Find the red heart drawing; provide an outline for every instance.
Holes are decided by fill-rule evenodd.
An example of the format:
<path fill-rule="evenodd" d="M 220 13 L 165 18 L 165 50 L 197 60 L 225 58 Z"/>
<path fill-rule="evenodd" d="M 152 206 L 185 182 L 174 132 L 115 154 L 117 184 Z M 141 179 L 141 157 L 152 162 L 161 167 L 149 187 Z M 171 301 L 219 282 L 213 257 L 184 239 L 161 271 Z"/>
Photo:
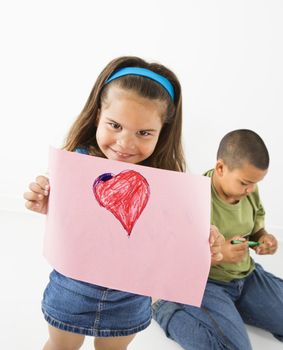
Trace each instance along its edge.
<path fill-rule="evenodd" d="M 126 170 L 116 175 L 109 173 L 105 173 L 101 175 L 94 181 L 93 188 L 93 192 L 96 199 L 100 205 L 110 211 L 121 223 L 130 237 L 134 225 L 144 209 L 148 201 L 150 193 L 149 185 L 146 179 L 142 175 L 135 171 L 131 170 Z"/>

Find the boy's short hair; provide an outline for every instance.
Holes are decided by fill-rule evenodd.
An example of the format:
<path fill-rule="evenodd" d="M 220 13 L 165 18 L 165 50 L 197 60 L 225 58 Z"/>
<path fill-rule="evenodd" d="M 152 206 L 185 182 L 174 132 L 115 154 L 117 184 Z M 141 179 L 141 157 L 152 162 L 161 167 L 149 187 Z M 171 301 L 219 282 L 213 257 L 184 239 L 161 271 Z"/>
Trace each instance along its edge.
<path fill-rule="evenodd" d="M 251 130 L 245 129 L 239 129 L 230 132 L 223 137 L 220 143 L 217 154 L 217 160 L 222 159 L 231 171 L 236 168 L 240 168 L 244 165 L 245 161 L 259 169 L 264 170 L 268 169 L 269 163 L 269 154 L 267 148 L 264 143 L 260 136 Z"/>

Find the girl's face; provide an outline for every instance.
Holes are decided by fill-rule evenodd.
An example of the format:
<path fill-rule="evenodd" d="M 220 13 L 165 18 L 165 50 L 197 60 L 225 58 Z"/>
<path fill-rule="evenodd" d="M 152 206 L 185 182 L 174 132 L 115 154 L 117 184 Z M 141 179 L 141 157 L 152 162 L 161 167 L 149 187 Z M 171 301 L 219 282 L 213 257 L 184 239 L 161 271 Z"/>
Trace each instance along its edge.
<path fill-rule="evenodd" d="M 108 159 L 121 161 L 131 163 L 139 163 L 148 158 L 153 152 L 157 143 L 162 127 L 162 114 L 165 106 L 160 101 L 152 100 L 138 96 L 136 93 L 119 88 L 114 85 L 109 88 L 105 101 L 103 101 L 101 109 L 99 113 L 96 137 L 99 148 Z"/>

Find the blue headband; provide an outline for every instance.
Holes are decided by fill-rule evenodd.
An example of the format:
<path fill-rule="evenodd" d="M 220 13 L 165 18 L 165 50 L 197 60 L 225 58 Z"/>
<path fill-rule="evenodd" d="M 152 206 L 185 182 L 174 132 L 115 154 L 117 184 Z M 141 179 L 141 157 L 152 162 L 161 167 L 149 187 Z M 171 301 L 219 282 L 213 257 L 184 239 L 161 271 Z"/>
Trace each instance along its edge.
<path fill-rule="evenodd" d="M 134 75 L 143 76 L 153 80 L 163 86 L 168 93 L 174 102 L 174 90 L 173 86 L 169 80 L 161 75 L 154 72 L 150 70 L 145 68 L 135 67 L 125 67 L 114 71 L 114 73 L 105 81 L 105 85 L 112 81 L 123 76 L 128 75 Z"/>

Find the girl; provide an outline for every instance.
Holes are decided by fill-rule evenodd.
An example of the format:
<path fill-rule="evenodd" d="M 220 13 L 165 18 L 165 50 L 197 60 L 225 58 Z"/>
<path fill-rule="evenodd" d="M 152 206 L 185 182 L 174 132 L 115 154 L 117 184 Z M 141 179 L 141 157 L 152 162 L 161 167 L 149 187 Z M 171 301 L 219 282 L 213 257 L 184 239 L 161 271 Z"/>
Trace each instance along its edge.
<path fill-rule="evenodd" d="M 64 147 L 67 151 L 74 151 L 115 160 L 170 170 L 185 171 L 185 162 L 181 143 L 182 111 L 181 87 L 175 74 L 161 64 L 149 63 L 137 57 L 120 57 L 110 62 L 99 76 L 81 113 L 69 131 Z M 86 335 L 95 336 L 95 350 L 125 350 L 136 334 L 147 327 L 151 320 L 151 301 L 150 297 L 123 292 L 75 280 L 62 275 L 54 270 L 50 276 L 50 281 L 45 291 L 42 304 L 43 315 L 49 324 L 49 338 L 43 350 L 75 350 L 80 348 Z M 40 176 L 30 186 L 31 191 L 24 194 L 27 209 L 47 214 L 49 183 L 46 177 Z M 222 238 L 216 228 L 212 228 L 210 240 L 213 260 L 220 259 L 219 244 Z"/>

